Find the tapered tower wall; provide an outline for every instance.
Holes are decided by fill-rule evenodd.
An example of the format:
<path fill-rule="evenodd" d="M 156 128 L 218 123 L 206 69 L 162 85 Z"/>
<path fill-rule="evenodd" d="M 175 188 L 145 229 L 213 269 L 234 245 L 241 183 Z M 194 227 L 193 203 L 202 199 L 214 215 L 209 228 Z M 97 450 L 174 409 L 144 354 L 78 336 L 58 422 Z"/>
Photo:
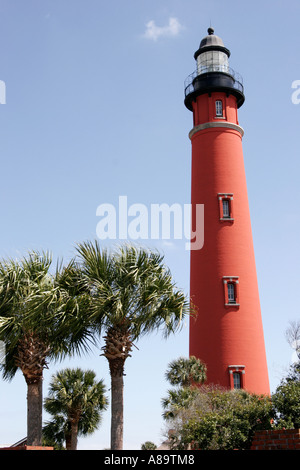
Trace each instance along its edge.
<path fill-rule="evenodd" d="M 221 385 L 227 388 L 234 388 L 234 376 L 238 376 L 241 387 L 253 393 L 266 394 L 270 393 L 261 313 L 256 271 L 242 144 L 243 131 L 238 122 L 238 98 L 227 91 L 212 90 L 194 97 L 191 102 L 194 126 L 190 133 L 192 149 L 192 169 L 191 200 L 193 209 L 198 204 L 204 204 L 204 246 L 199 250 L 191 250 L 190 285 L 191 299 L 197 310 L 197 316 L 190 319 L 190 354 L 199 358 L 207 364 L 207 382 Z M 216 100 L 222 103 L 222 116 L 216 116 Z"/>

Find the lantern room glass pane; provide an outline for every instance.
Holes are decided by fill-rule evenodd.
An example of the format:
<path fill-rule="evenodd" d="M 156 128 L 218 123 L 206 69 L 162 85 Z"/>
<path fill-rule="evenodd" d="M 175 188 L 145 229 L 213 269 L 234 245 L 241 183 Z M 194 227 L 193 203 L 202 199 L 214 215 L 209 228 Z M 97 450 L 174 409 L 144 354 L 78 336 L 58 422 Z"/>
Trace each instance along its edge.
<path fill-rule="evenodd" d="M 229 70 L 229 65 L 228 58 L 227 54 L 221 51 L 208 51 L 200 54 L 197 58 L 198 74 L 215 71 L 228 72 Z"/>

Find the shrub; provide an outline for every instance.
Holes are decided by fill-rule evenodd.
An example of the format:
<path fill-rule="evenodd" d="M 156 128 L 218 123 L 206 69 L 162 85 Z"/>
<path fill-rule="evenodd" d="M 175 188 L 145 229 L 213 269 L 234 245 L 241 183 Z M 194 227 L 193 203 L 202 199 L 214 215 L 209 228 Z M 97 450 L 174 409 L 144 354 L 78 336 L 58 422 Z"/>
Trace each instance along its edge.
<path fill-rule="evenodd" d="M 276 413 L 276 428 L 300 428 L 300 384 L 299 363 L 295 363 L 291 368 L 290 374 L 285 378 L 277 388 L 275 393 L 272 395 L 272 399 Z"/>
<path fill-rule="evenodd" d="M 175 431 L 172 435 L 173 449 L 183 449 L 191 446 L 195 449 L 214 450 L 246 449 L 250 448 L 255 430 L 270 429 L 272 420 L 274 416 L 272 403 L 270 397 L 251 394 L 242 390 L 233 390 L 229 391 L 218 389 L 208 389 L 205 387 L 201 387 L 193 403 L 189 408 L 177 414 L 175 426 Z"/>

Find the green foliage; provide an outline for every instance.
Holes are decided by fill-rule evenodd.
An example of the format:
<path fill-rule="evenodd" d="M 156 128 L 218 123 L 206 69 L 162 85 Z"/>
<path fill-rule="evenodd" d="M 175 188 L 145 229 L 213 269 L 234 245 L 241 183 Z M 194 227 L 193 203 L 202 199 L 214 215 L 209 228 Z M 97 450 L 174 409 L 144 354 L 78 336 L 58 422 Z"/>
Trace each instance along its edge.
<path fill-rule="evenodd" d="M 177 388 L 168 390 L 168 396 L 162 399 L 162 405 L 165 411 L 163 413 L 163 418 L 167 420 L 174 419 L 179 411 L 188 407 L 194 399 L 198 389 L 193 388 L 193 385 L 198 384 L 203 384 L 206 379 L 206 365 L 194 356 L 188 357 L 190 358 L 181 357 L 169 363 L 165 376 L 172 386 L 177 386 Z"/>
<path fill-rule="evenodd" d="M 270 429 L 273 416 L 273 409 L 271 401 L 269 397 L 254 395 L 241 390 L 228 391 L 214 388 L 201 387 L 189 407 L 177 414 L 175 422 L 175 432 L 172 433 L 173 449 L 180 449 L 187 448 L 191 443 L 193 448 L 207 450 L 218 450 L 247 449 L 250 447 L 253 435 L 256 430 Z"/>
<path fill-rule="evenodd" d="M 141 450 L 156 450 L 157 448 L 156 444 L 150 441 L 147 441 L 141 445 Z"/>
<path fill-rule="evenodd" d="M 288 383 L 289 382 L 300 382 L 300 361 L 297 362 L 291 365 L 289 372 L 287 376 L 284 380 Z"/>
<path fill-rule="evenodd" d="M 111 415 L 111 449 L 122 449 L 123 431 L 123 380 L 118 379 L 124 375 L 124 365 L 131 352 L 133 343 L 144 335 L 161 330 L 165 338 L 176 331 L 183 325 L 182 321 L 185 315 L 190 313 L 190 303 L 183 293 L 175 286 L 170 271 L 163 263 L 163 256 L 156 252 L 127 244 L 111 252 L 101 247 L 98 241 L 93 242 L 86 242 L 77 246 L 78 264 L 82 278 L 82 284 L 85 290 L 90 296 L 90 302 L 88 313 L 93 331 L 99 335 L 105 332 L 103 354 L 108 359 L 111 376 L 111 391 L 112 401 L 111 406 L 114 411 Z"/>
<path fill-rule="evenodd" d="M 181 357 L 169 363 L 166 373 L 166 377 L 171 385 L 178 385 L 183 387 L 187 387 L 196 384 L 202 384 L 206 379 L 206 366 L 200 360 L 193 356 L 188 357 L 190 358 Z"/>
<path fill-rule="evenodd" d="M 46 423 L 42 430 L 42 442 L 44 446 L 50 446 L 54 448 L 54 450 L 66 450 L 66 427 L 65 429 L 66 422 L 64 417 L 58 415 L 54 417 L 53 416 L 52 420 Z"/>
<path fill-rule="evenodd" d="M 300 363 L 296 363 L 291 367 L 289 375 L 285 378 L 277 388 L 275 393 L 272 395 L 272 399 L 276 412 L 276 428 L 300 428 Z"/>
<path fill-rule="evenodd" d="M 132 245 L 124 245 L 112 252 L 102 248 L 99 243 L 95 241 L 82 243 L 77 245 L 78 265 L 81 272 L 83 285 L 91 298 L 90 312 L 94 327 L 100 331 L 112 328 L 126 329 L 130 334 L 132 342 L 136 340 L 142 336 L 162 328 L 164 335 L 168 336 L 182 326 L 182 320 L 185 315 L 190 313 L 190 303 L 181 290 L 177 289 L 174 283 L 170 272 L 163 262 L 163 256 L 156 252 L 142 248 L 138 248 Z"/>
<path fill-rule="evenodd" d="M 87 350 L 92 338 L 91 333 L 84 314 L 83 302 L 84 296 L 76 294 L 77 286 L 75 281 L 73 260 L 66 266 L 57 266 L 56 272 L 52 273 L 52 258 L 49 253 L 32 251 L 19 260 L 8 259 L 0 261 L 0 339 L 6 344 L 6 356 L 1 368 L 5 379 L 12 379 L 20 365 L 16 362 L 23 341 L 30 339 L 43 347 L 44 362 L 40 362 L 44 368 L 47 363 L 46 358 L 51 359 L 75 353 L 79 353 L 82 349 Z"/>
<path fill-rule="evenodd" d="M 92 370 L 72 369 L 67 368 L 59 372 L 53 376 L 49 386 L 49 396 L 45 399 L 44 406 L 46 411 L 52 416 L 52 420 L 46 423 L 43 429 L 43 436 L 49 442 L 55 442 L 57 446 L 62 446 L 72 431 L 72 423 L 76 422 L 78 427 L 78 434 L 83 436 L 94 432 L 101 422 L 101 413 L 107 408 L 108 400 L 105 395 L 106 389 L 101 379 L 98 383 L 95 379 L 96 375 Z"/>
<path fill-rule="evenodd" d="M 192 404 L 194 399 L 198 392 L 196 388 L 184 387 L 177 389 L 172 389 L 168 390 L 168 396 L 162 399 L 162 406 L 165 411 L 163 413 L 163 418 L 166 420 L 170 420 L 175 418 L 180 411 L 188 408 Z"/>

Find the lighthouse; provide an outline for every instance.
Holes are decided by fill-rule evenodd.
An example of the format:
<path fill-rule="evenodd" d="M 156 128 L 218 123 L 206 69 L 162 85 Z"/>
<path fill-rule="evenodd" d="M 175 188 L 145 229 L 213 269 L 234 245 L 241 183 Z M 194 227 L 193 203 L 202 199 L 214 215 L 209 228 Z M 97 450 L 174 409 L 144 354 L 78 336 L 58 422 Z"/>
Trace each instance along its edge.
<path fill-rule="evenodd" d="M 207 36 L 202 39 L 199 48 L 195 53 L 196 69 L 185 81 L 185 105 L 193 114 L 193 127 L 189 134 L 192 150 L 191 180 L 192 232 L 195 222 L 197 205 L 204 204 L 204 243 L 202 249 L 190 249 L 190 297 L 197 313 L 190 318 L 189 354 L 198 358 L 207 365 L 207 383 L 219 385 L 228 389 L 244 389 L 252 393 L 269 395 L 270 391 L 255 261 L 242 144 L 244 132 L 238 121 L 238 110 L 245 101 L 242 77 L 229 66 L 230 51 L 225 47 L 221 38 L 214 34 L 214 29 L 209 27 Z"/>

